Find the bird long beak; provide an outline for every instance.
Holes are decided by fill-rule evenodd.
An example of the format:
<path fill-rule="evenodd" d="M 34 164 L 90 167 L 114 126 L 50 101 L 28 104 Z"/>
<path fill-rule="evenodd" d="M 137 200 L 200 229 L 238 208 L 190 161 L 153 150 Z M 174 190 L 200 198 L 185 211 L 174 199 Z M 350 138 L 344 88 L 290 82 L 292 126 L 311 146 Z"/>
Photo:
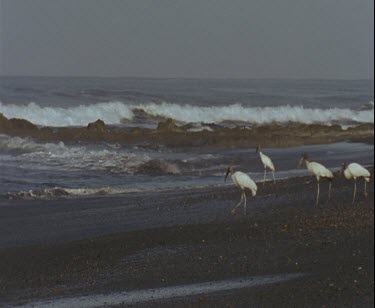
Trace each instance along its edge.
<path fill-rule="evenodd" d="M 341 167 L 339 173 L 339 174 L 341 178 L 343 174 L 345 169 L 343 168 L 345 167 Z"/>
<path fill-rule="evenodd" d="M 224 182 L 225 182 L 230 172 L 230 168 L 228 167 L 225 177 Z"/>
<path fill-rule="evenodd" d="M 304 160 L 302 157 L 299 162 L 298 168 L 301 168 L 302 164 L 303 164 Z"/>

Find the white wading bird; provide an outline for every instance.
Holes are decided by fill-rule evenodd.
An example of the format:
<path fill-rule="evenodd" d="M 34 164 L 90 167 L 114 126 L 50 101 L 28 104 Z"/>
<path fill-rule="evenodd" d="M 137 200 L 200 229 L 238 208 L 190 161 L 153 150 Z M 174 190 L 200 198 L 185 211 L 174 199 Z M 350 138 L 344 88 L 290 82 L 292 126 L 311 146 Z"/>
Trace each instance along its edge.
<path fill-rule="evenodd" d="M 252 196 L 256 196 L 257 192 L 257 186 L 255 182 L 246 174 L 242 172 L 238 171 L 234 172 L 234 170 L 230 165 L 227 170 L 226 175 L 224 180 L 225 182 L 229 174 L 231 174 L 231 177 L 235 185 L 241 189 L 242 193 L 240 202 L 233 208 L 232 213 L 232 214 L 236 214 L 236 210 L 244 201 L 244 212 L 246 216 L 246 200 L 247 202 L 245 189 L 247 188 L 251 190 L 252 194 Z"/>
<path fill-rule="evenodd" d="M 262 152 L 260 145 L 258 145 L 258 146 L 256 149 L 256 153 L 259 153 L 259 155 L 264 166 L 264 176 L 263 185 L 264 185 L 266 180 L 267 168 L 268 168 L 272 171 L 273 175 L 273 180 L 275 184 L 275 168 L 273 163 L 271 159 L 266 155 Z"/>
<path fill-rule="evenodd" d="M 355 185 L 354 189 L 353 204 L 355 203 L 356 194 L 357 188 L 357 178 L 359 178 L 363 177 L 365 181 L 365 194 L 366 200 L 368 196 L 367 189 L 367 183 L 369 183 L 370 182 L 371 174 L 369 171 L 357 163 L 352 163 L 348 165 L 344 163 L 343 162 L 341 171 L 345 174 L 345 178 L 349 180 L 354 179 Z"/>
<path fill-rule="evenodd" d="M 310 162 L 307 154 L 303 154 L 299 164 L 300 168 L 305 161 L 306 165 L 306 166 L 310 174 L 314 174 L 316 176 L 318 184 L 317 199 L 317 200 L 316 204 L 319 205 L 320 187 L 320 178 L 324 178 L 330 181 L 329 188 L 329 200 L 331 197 L 331 193 L 333 176 L 332 172 L 325 167 L 319 163 L 314 162 Z"/>

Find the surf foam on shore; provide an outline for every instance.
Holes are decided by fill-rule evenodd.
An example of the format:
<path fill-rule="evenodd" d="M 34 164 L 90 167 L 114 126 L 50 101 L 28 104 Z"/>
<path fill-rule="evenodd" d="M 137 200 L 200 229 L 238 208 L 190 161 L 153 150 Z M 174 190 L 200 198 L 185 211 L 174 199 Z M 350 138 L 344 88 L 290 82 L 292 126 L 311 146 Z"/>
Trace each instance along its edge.
<path fill-rule="evenodd" d="M 89 105 L 81 105 L 69 108 L 55 107 L 44 107 L 34 103 L 24 105 L 4 104 L 0 103 L 0 112 L 9 118 L 20 118 L 25 119 L 37 125 L 58 127 L 69 126 L 84 126 L 100 118 L 107 124 L 112 125 L 120 124 L 125 120 L 130 121 L 134 119 L 134 111 L 141 110 L 150 117 L 170 118 L 182 122 L 198 123 L 199 122 L 219 124 L 226 121 L 242 122 L 252 124 L 265 124 L 295 122 L 307 124 L 346 124 L 374 123 L 374 106 L 372 102 L 365 105 L 368 107 L 357 110 L 346 108 L 331 108 L 325 109 L 286 105 L 270 107 L 250 107 L 239 104 L 233 104 L 226 106 L 217 106 L 205 107 L 186 104 L 184 105 L 169 103 L 126 104 L 122 102 L 114 102 L 100 103 Z"/>

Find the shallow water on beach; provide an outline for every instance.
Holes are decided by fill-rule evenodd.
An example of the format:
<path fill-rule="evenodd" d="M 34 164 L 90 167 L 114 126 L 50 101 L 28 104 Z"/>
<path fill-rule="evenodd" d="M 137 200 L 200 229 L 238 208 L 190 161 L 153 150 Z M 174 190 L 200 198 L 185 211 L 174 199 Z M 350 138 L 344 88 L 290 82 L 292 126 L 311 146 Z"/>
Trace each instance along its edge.
<path fill-rule="evenodd" d="M 169 117 L 180 122 L 194 122 L 192 130 L 210 129 L 205 123 L 214 123 L 219 126 L 264 124 L 293 122 L 349 125 L 361 123 L 374 123 L 373 82 L 369 80 L 267 80 L 165 79 L 125 78 L 70 78 L 0 77 L 0 112 L 9 118 L 14 117 L 26 119 L 38 125 L 61 126 L 84 126 L 100 118 L 110 125 L 132 127 L 136 126 L 155 128 L 159 120 Z M 65 144 L 61 142 L 41 143 L 31 139 L 0 135 L 0 196 L 14 198 L 52 198 L 72 196 L 114 194 L 142 191 L 152 191 L 196 187 L 231 185 L 230 181 L 224 184 L 223 177 L 229 163 L 236 169 L 249 173 L 254 180 L 259 181 L 263 178 L 263 167 L 253 149 L 227 150 L 199 152 L 195 149 L 166 149 L 154 143 L 145 148 L 100 142 L 95 144 L 79 143 Z M 313 160 L 319 161 L 336 171 L 343 162 L 355 161 L 367 165 L 373 165 L 374 145 L 342 143 L 282 149 L 264 149 L 277 166 L 276 179 L 307 175 L 306 170 L 296 168 L 302 152 L 308 152 Z"/>
<path fill-rule="evenodd" d="M 235 169 L 248 173 L 254 180 L 259 182 L 263 179 L 264 169 L 254 149 L 234 149 L 209 152 L 180 151 L 167 149 L 156 151 L 147 150 L 134 147 L 126 147 L 107 144 L 80 144 L 66 145 L 62 143 L 39 143 L 27 138 L 11 137 L 0 134 L 0 197 L 5 198 L 56 198 L 78 196 L 123 194 L 142 191 L 146 192 L 178 189 L 228 185 L 232 185 L 230 180 L 224 183 L 224 176 L 228 165 L 232 165 Z M 334 171 L 338 170 L 342 162 L 350 162 L 355 161 L 365 165 L 373 165 L 374 145 L 355 143 L 337 143 L 328 145 L 316 145 L 291 148 L 269 148 L 264 150 L 272 159 L 276 167 L 275 179 L 284 179 L 292 177 L 308 175 L 305 168 L 298 169 L 298 162 L 302 153 L 306 152 L 310 154 L 311 159 L 321 162 Z M 268 171 L 267 179 L 272 180 L 272 174 Z"/>
<path fill-rule="evenodd" d="M 64 298 L 40 302 L 31 303 L 22 307 L 36 306 L 41 307 L 48 307 L 52 306 L 61 307 L 71 307 L 75 306 L 84 307 L 99 307 L 111 305 L 130 305 L 139 304 L 151 301 L 156 301 L 176 298 L 181 297 L 194 296 L 202 294 L 208 294 L 245 288 L 257 287 L 267 285 L 284 282 L 302 277 L 306 275 L 301 273 L 292 273 L 288 274 L 270 275 L 263 276 L 245 277 L 234 279 L 218 281 L 214 281 L 185 285 L 174 286 L 155 289 L 140 290 L 128 291 L 117 293 L 98 295 Z"/>

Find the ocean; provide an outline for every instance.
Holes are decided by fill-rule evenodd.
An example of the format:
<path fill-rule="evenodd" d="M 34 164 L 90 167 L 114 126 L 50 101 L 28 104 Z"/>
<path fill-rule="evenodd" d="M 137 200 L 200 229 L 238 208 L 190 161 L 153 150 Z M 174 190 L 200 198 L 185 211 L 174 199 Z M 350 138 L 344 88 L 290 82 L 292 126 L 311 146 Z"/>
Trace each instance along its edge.
<path fill-rule="evenodd" d="M 60 78 L 0 77 L 0 110 L 5 116 L 24 118 L 36 124 L 47 126 L 81 126 L 100 118 L 107 124 L 141 126 L 156 125 L 151 120 L 155 117 L 169 117 L 181 122 L 192 122 L 219 123 L 227 121 L 237 121 L 252 124 L 262 124 L 293 121 L 304 123 L 333 123 L 343 124 L 375 122 L 373 112 L 374 104 L 374 84 L 372 80 L 256 80 L 191 79 L 150 79 L 128 78 Z M 147 117 L 137 117 L 136 110 L 143 110 Z"/>
<path fill-rule="evenodd" d="M 155 128 L 160 119 L 172 118 L 178 122 L 213 123 L 220 125 L 247 125 L 295 122 L 333 124 L 348 126 L 363 123 L 374 123 L 374 89 L 372 80 L 279 80 L 215 79 L 155 79 L 133 78 L 59 78 L 25 77 L 0 77 L 0 112 L 9 118 L 15 117 L 26 119 L 37 125 L 54 127 L 69 126 L 84 126 L 100 118 L 108 125 L 124 127 L 142 127 Z M 247 172 L 257 181 L 263 177 L 263 167 L 255 153 L 255 149 L 231 149 L 212 152 L 200 152 L 183 149 L 147 149 L 135 146 L 123 146 L 103 142 L 94 144 L 79 143 L 67 145 L 60 141 L 52 143 L 41 143 L 29 138 L 11 137 L 0 134 L 0 198 L 21 198 L 25 199 L 42 198 L 70 198 L 97 195 L 127 194 L 135 192 L 164 190 L 223 185 L 233 185 L 222 181 L 229 162 Z M 365 144 L 337 143 L 339 144 L 308 146 L 302 148 L 264 149 L 273 157 L 277 170 L 277 178 L 306 175 L 306 171 L 296 169 L 301 152 L 309 152 L 313 158 L 319 160 L 336 171 L 342 162 L 355 160 L 366 165 L 373 165 L 373 145 Z M 158 168 L 148 168 L 150 164 Z"/>

